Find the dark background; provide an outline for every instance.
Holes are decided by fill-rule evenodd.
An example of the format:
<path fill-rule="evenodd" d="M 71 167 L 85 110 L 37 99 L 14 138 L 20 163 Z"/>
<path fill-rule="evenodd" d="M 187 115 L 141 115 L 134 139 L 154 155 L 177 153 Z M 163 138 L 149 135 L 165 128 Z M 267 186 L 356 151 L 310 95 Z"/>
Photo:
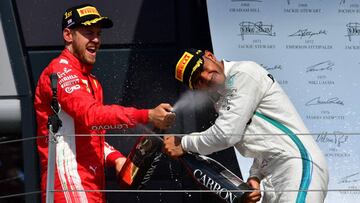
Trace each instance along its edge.
<path fill-rule="evenodd" d="M 61 18 L 66 8 L 83 3 L 90 3 L 97 7 L 100 13 L 112 19 L 114 23 L 114 28 L 102 32 L 102 43 L 93 72 L 103 85 L 105 104 L 117 104 L 142 108 L 152 108 L 163 102 L 174 104 L 186 89 L 173 78 L 174 58 L 180 49 L 193 47 L 212 50 L 206 4 L 206 0 L 110 0 L 104 1 L 54 0 L 0 0 L 0 12 L 6 40 L 10 56 L 19 98 L 21 102 L 22 124 L 18 133 L 2 135 L 1 140 L 11 140 L 21 138 L 30 138 L 36 136 L 36 129 L 34 111 L 32 104 L 36 82 L 41 72 L 51 60 L 59 54 L 63 48 L 63 44 L 61 28 Z M 35 140 L 29 140 L 0 146 L 1 150 L 0 179 L 5 181 L 0 181 L 0 196 L 39 191 L 39 169 Z M 198 189 L 178 162 L 164 158 L 154 176 L 145 189 Z M 107 193 L 107 202 L 217 202 L 216 198 L 209 194 L 191 193 Z M 178 114 L 175 126 L 170 129 L 169 133 L 185 133 L 204 130 L 209 127 L 216 117 L 214 110 L 209 105 L 197 111 Z M 211 155 L 241 177 L 233 148 Z M 134 143 L 136 138 L 132 137 L 116 137 L 108 136 L 107 141 L 127 156 Z M 38 202 L 39 194 L 30 194 L 19 197 L 0 199 L 0 202 Z M 107 169 L 107 189 L 120 189 L 115 181 L 113 169 Z M 142 131 L 138 128 L 129 130 L 123 133 L 137 133 Z M 17 176 L 21 178 L 10 179 Z"/>

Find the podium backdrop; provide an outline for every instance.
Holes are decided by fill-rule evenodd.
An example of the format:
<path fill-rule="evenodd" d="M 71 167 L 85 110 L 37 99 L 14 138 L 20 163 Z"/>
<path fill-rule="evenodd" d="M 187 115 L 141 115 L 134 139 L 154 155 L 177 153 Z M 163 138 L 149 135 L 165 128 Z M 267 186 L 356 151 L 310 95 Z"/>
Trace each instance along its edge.
<path fill-rule="evenodd" d="M 266 0 L 207 0 L 211 36 L 214 52 L 218 59 L 237 60 L 251 60 L 260 64 L 272 74 L 281 85 L 291 99 L 311 132 L 313 137 L 320 146 L 328 160 L 330 175 L 329 191 L 325 202 L 356 202 L 360 197 L 360 134 L 360 107 L 359 103 L 360 69 L 360 0 L 278 0 L 274 1 Z M 253 160 L 238 157 L 244 178 L 248 177 L 248 170 Z"/>

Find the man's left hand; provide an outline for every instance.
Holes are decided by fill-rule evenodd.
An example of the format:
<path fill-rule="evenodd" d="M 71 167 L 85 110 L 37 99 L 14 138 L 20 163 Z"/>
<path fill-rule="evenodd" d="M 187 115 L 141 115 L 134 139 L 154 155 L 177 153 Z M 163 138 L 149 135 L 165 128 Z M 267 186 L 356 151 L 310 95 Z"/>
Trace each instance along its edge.
<path fill-rule="evenodd" d="M 184 151 L 181 145 L 181 138 L 176 136 L 164 136 L 164 145 L 163 149 L 164 153 L 165 153 L 169 156 L 173 158 L 177 158 L 183 155 L 184 153 Z"/>
<path fill-rule="evenodd" d="M 254 191 L 248 194 L 244 201 L 246 203 L 255 203 L 259 201 L 260 201 L 261 197 L 260 186 L 260 180 L 258 178 L 254 177 L 250 177 L 247 182 L 250 187 L 254 189 Z"/>

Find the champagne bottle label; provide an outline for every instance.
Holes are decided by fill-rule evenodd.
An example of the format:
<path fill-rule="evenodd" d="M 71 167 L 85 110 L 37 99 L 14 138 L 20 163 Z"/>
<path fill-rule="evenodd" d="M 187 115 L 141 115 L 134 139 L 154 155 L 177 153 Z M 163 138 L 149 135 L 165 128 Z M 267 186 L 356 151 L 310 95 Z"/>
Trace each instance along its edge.
<path fill-rule="evenodd" d="M 122 180 L 128 185 L 131 185 L 133 182 L 135 177 L 136 177 L 139 167 L 136 166 L 133 162 L 129 161 L 129 162 L 124 164 L 122 171 L 125 171 L 120 175 L 122 176 Z"/>
<path fill-rule="evenodd" d="M 156 169 L 159 163 L 160 162 L 163 155 L 163 153 L 161 152 L 157 152 L 155 155 L 153 160 L 151 164 L 150 163 L 150 167 L 146 172 L 142 180 L 141 181 L 140 185 L 143 186 L 150 180 Z"/>
<path fill-rule="evenodd" d="M 208 157 L 200 155 L 190 154 L 186 154 L 181 158 L 182 164 L 186 167 L 188 171 L 197 182 L 199 184 L 203 187 L 214 192 L 217 196 L 223 200 L 228 203 L 235 203 L 242 202 L 242 200 L 245 196 L 245 191 L 252 190 L 245 182 L 230 171 L 218 162 Z"/>

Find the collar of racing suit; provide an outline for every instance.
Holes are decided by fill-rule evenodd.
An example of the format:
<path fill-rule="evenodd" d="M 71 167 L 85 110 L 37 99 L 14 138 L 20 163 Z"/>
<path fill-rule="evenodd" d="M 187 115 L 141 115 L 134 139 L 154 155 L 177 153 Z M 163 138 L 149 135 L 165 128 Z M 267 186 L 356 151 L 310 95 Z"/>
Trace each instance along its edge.
<path fill-rule="evenodd" d="M 226 59 L 222 59 L 222 61 L 224 65 L 224 72 L 226 79 L 229 75 L 229 72 L 231 68 L 231 67 L 233 64 L 233 62 L 225 60 Z"/>
<path fill-rule="evenodd" d="M 91 71 L 93 67 L 92 65 L 88 65 L 83 63 L 76 57 L 67 49 L 66 48 L 62 51 L 61 55 L 67 58 L 74 66 L 73 68 L 75 68 L 79 70 L 84 74 L 90 74 Z"/>

